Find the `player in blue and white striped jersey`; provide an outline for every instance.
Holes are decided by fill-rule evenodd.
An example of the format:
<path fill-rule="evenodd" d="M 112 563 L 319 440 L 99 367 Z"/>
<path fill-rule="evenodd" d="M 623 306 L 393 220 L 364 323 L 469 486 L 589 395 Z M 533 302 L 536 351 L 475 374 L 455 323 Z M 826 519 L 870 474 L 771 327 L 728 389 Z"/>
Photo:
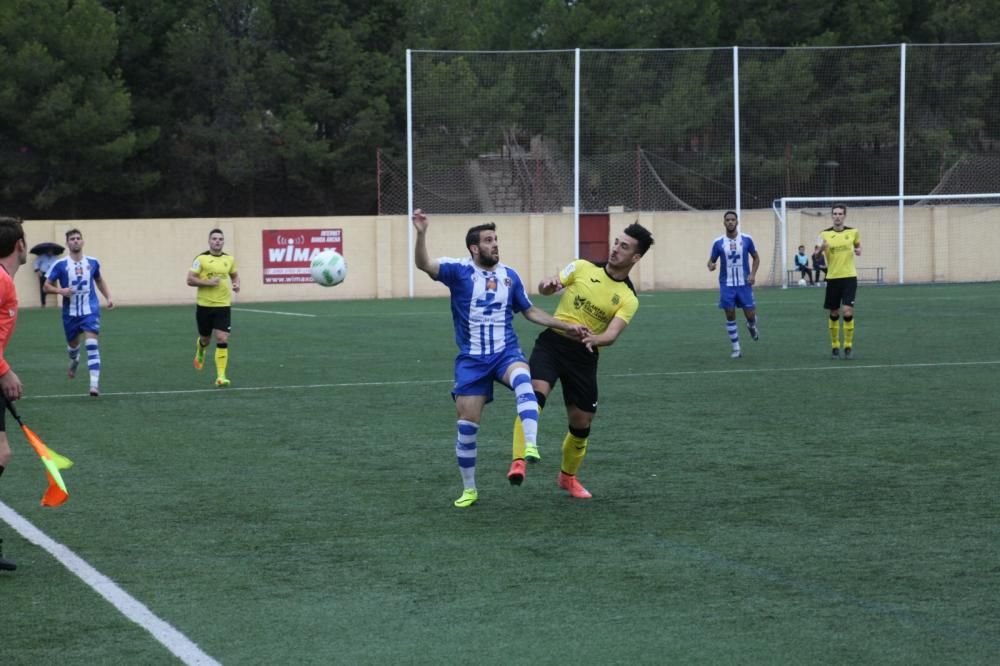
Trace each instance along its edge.
<path fill-rule="evenodd" d="M 89 394 L 94 397 L 98 397 L 101 365 L 98 338 L 100 330 L 100 308 L 98 290 L 105 297 L 108 309 L 114 308 L 109 288 L 102 275 L 100 264 L 97 259 L 83 254 L 84 240 L 79 229 L 72 229 L 65 233 L 69 256 L 60 259 L 52 265 L 46 277 L 45 291 L 63 296 L 63 322 L 69 359 L 67 374 L 70 379 L 74 378 L 79 363 L 80 351 L 79 344 L 81 335 L 85 337 L 90 383 Z"/>
<path fill-rule="evenodd" d="M 738 307 L 743 309 L 748 330 L 753 340 L 759 340 L 754 297 L 752 289 L 760 263 L 760 259 L 751 236 L 741 233 L 738 228 L 738 215 L 733 211 L 725 211 L 724 216 L 725 234 L 714 240 L 707 265 L 710 272 L 715 270 L 717 261 L 721 260 L 719 281 L 720 285 L 720 296 L 719 307 L 725 311 L 726 328 L 732 347 L 731 358 L 738 358 L 742 356 L 735 310 Z"/>
<path fill-rule="evenodd" d="M 426 246 L 427 218 L 419 209 L 414 211 L 413 224 L 416 231 L 415 266 L 449 288 L 456 343 L 459 349 L 455 364 L 455 383 L 452 392 L 457 412 L 457 438 L 455 451 L 465 490 L 454 506 L 469 507 L 478 500 L 475 478 L 478 433 L 483 407 L 493 399 L 493 384 L 498 381 L 515 392 L 518 415 L 524 428 L 526 442 L 536 446 L 538 414 L 538 403 L 531 384 L 530 372 L 513 326 L 513 314 L 518 313 L 536 324 L 564 331 L 580 339 L 589 332 L 584 326 L 561 321 L 533 305 L 528 297 L 520 276 L 510 267 L 499 262 L 499 249 L 495 225 L 491 223 L 473 227 L 466 234 L 466 246 L 471 256 L 466 259 L 430 258 Z"/>

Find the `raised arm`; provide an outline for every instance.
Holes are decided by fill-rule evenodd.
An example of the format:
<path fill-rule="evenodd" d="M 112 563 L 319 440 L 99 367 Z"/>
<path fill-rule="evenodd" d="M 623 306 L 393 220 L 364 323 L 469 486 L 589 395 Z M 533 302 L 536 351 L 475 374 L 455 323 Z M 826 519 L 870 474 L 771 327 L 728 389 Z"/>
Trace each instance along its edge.
<path fill-rule="evenodd" d="M 426 233 L 428 226 L 428 222 L 427 217 L 423 214 L 421 209 L 415 209 L 413 215 L 413 225 L 416 231 L 416 236 L 414 254 L 414 261 L 417 268 L 428 274 L 431 278 L 436 279 L 440 269 L 440 262 L 436 259 L 430 258 L 426 246 Z"/>

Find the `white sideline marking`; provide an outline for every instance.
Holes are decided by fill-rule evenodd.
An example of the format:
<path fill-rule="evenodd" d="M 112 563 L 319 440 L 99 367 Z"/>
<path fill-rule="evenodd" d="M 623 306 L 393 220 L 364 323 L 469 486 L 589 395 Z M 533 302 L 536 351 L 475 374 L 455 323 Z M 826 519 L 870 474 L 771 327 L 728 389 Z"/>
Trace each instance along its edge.
<path fill-rule="evenodd" d="M 964 366 L 979 366 L 1000 365 L 1000 360 L 968 361 L 925 363 L 877 364 L 862 365 L 855 362 L 833 362 L 821 365 L 784 368 L 735 368 L 715 370 L 702 370 L 651 372 L 611 373 L 603 376 L 610 378 L 622 378 L 672 376 L 793 372 L 835 370 L 886 369 L 907 369 Z M 236 392 L 344 388 L 419 385 L 453 383 L 453 378 L 444 379 L 396 380 L 392 381 L 354 382 L 237 387 L 190 389 L 107 392 L 102 392 L 102 397 L 213 393 L 222 395 Z M 86 394 L 77 393 L 68 394 L 55 394 L 24 397 L 24 401 L 72 398 L 86 398 Z"/>
<path fill-rule="evenodd" d="M 612 374 L 608 376 L 620 378 L 658 376 L 705 375 L 718 374 L 734 374 L 813 371 L 832 370 L 873 369 L 902 369 L 965 366 L 992 365 L 1000 364 L 1000 360 L 926 363 L 874 364 L 865 365 L 856 364 L 852 361 L 844 362 L 836 362 L 824 365 L 792 368 L 767 368 L 677 371 L 638 373 L 624 373 Z"/>
<path fill-rule="evenodd" d="M 292 316 L 308 317 L 313 318 L 331 316 L 327 314 L 303 313 L 265 310 L 260 309 L 242 308 L 233 307 L 232 310 L 237 311 Z M 392 317 L 411 316 L 440 316 L 443 314 L 439 311 L 418 311 L 413 312 L 408 312 L 394 313 Z M 352 317 L 381 317 L 385 315 L 379 313 L 339 313 L 335 316 L 339 318 Z"/>
<path fill-rule="evenodd" d="M 246 308 L 234 308 L 232 310 L 236 311 L 260 313 L 289 316 L 309 317 L 313 318 L 318 316 L 316 314 L 275 311 Z"/>
<path fill-rule="evenodd" d="M 0 500 L 0 517 L 27 540 L 45 550 L 71 572 L 104 598 L 129 619 L 147 631 L 160 643 L 185 664 L 219 666 L 219 662 L 204 652 L 193 642 L 169 624 L 157 617 L 143 604 L 123 590 L 113 581 L 99 572 L 68 548 L 52 539 Z"/>

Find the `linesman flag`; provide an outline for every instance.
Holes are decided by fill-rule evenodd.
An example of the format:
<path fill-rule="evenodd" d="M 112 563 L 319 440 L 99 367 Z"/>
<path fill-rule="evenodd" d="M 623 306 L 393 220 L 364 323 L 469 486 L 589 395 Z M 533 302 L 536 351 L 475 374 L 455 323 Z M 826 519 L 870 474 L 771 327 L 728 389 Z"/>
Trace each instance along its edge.
<path fill-rule="evenodd" d="M 46 469 L 49 485 L 41 500 L 41 506 L 58 506 L 64 503 L 68 498 L 68 491 L 59 470 L 69 468 L 73 465 L 72 461 L 49 448 L 36 433 L 23 423 L 12 402 L 4 396 L 4 401 L 7 408 L 18 423 L 28 441 L 37 453 Z"/>

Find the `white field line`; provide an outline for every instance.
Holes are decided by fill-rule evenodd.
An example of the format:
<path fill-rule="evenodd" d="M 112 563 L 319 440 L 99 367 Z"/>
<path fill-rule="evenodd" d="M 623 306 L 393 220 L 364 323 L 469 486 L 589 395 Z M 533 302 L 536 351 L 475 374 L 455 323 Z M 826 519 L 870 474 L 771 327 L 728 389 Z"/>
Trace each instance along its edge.
<path fill-rule="evenodd" d="M 313 318 L 319 316 L 315 314 L 290 312 L 266 310 L 264 310 L 240 307 L 239 308 L 233 306 L 232 311 L 251 312 L 256 313 L 289 316 L 295 316 Z"/>
<path fill-rule="evenodd" d="M 218 666 L 219 662 L 204 652 L 193 642 L 172 626 L 155 615 L 142 603 L 123 590 L 112 580 L 98 571 L 68 548 L 52 539 L 0 500 L 0 518 L 27 540 L 45 550 L 67 569 L 109 602 L 121 613 L 148 632 L 160 643 L 185 664 L 192 665 Z"/>
<path fill-rule="evenodd" d="M 822 365 L 784 368 L 730 369 L 651 372 L 610 373 L 600 376 L 605 379 L 614 378 L 658 377 L 739 374 L 799 372 L 810 371 L 837 371 L 877 369 L 899 370 L 950 367 L 967 367 L 1000 365 L 1000 360 L 980 360 L 972 361 L 885 364 L 857 364 L 853 362 L 841 362 Z M 237 392 L 328 389 L 335 388 L 355 388 L 453 383 L 453 378 L 445 379 L 398 380 L 388 381 L 302 384 L 215 388 L 162 390 L 110 392 L 102 392 L 102 397 L 121 396 L 145 396 L 210 393 L 222 395 Z M 81 398 L 81 393 L 53 394 L 24 397 L 23 401 Z"/>

